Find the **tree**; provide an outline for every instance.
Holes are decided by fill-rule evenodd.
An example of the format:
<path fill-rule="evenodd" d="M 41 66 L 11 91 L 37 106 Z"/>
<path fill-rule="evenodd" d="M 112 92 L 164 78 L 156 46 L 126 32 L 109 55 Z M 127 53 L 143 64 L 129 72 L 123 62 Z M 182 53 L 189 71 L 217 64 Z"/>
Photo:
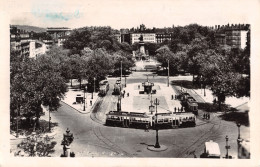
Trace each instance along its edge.
<path fill-rule="evenodd" d="M 66 86 L 64 78 L 61 75 L 59 71 L 58 66 L 54 63 L 50 57 L 45 57 L 44 55 L 37 57 L 37 60 L 33 59 L 19 55 L 14 56 L 11 51 L 11 75 L 10 73 L 11 81 L 10 95 L 11 97 L 10 105 L 11 113 L 11 120 L 13 116 L 14 117 L 23 116 L 27 118 L 27 125 L 33 117 L 36 117 L 38 122 L 40 115 L 42 111 L 41 104 L 49 106 L 50 111 L 58 110 L 56 109 L 60 106 L 59 102 L 63 97 L 66 91 Z"/>
<path fill-rule="evenodd" d="M 80 88 L 81 90 L 81 85 L 82 79 L 83 79 L 87 78 L 86 73 L 87 75 L 87 64 L 86 60 L 82 57 L 79 57 L 81 56 L 77 54 L 75 55 L 71 55 L 69 61 L 67 63 L 70 68 L 71 72 L 71 74 L 72 78 L 70 79 L 77 79 L 80 83 Z"/>
<path fill-rule="evenodd" d="M 221 110 L 221 104 L 224 103 L 227 96 L 236 96 L 236 88 L 239 84 L 238 81 L 240 80 L 240 76 L 238 73 L 230 72 L 221 72 L 217 74 L 219 75 L 214 76 L 213 79 L 213 83 L 211 89 L 214 95 L 218 97 L 219 110 Z"/>
<path fill-rule="evenodd" d="M 89 83 L 90 89 L 92 89 L 92 87 L 94 84 L 94 78 L 96 79 L 96 83 L 98 83 L 106 77 L 110 72 L 113 68 L 113 66 L 110 55 L 106 52 L 106 50 L 100 48 L 93 51 L 93 55 L 92 53 L 89 57 L 85 57 L 86 59 L 86 66 L 85 66 L 87 78 Z M 99 84 L 95 84 L 97 85 Z"/>

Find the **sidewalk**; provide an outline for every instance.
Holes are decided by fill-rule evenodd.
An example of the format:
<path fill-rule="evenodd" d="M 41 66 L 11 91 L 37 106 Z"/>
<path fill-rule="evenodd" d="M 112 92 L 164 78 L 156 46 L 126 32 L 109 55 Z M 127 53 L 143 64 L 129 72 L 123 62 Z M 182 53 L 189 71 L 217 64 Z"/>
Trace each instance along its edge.
<path fill-rule="evenodd" d="M 92 108 L 95 104 L 96 100 L 99 98 L 98 93 L 93 93 L 93 100 L 92 97 L 92 93 L 85 93 L 86 102 L 85 105 L 85 111 L 83 111 L 84 107 L 84 105 L 85 104 L 81 103 L 72 104 L 76 102 L 76 97 L 77 95 L 81 95 L 84 99 L 84 91 L 82 90 L 76 90 L 69 88 L 68 92 L 66 93 L 65 97 L 62 101 L 79 112 L 83 114 L 85 114 L 90 113 Z M 92 101 L 92 106 L 91 104 Z"/>
<path fill-rule="evenodd" d="M 249 102 L 250 101 L 248 97 L 243 97 L 239 98 L 233 97 L 227 97 L 225 103 L 226 104 L 230 105 L 231 107 L 235 108 L 239 107 L 239 106 Z M 200 90 L 202 89 L 193 89 L 194 92 L 196 92 L 196 94 L 200 96 L 206 103 L 213 103 L 214 98 L 215 98 L 217 97 L 213 96 L 212 91 L 208 89 L 205 89 L 205 95 L 207 96 L 204 96 L 204 89 Z"/>
<path fill-rule="evenodd" d="M 151 104 L 151 96 L 147 94 L 139 94 L 139 91 L 143 91 L 144 89 L 141 82 L 140 84 L 136 83 L 134 83 L 136 84 L 128 84 L 126 88 L 122 88 L 124 89 L 121 91 L 125 91 L 125 97 L 121 99 L 122 107 L 122 111 L 133 112 L 142 112 L 140 113 L 146 112 L 147 114 L 151 113 L 149 111 L 149 107 Z M 164 113 L 173 112 L 175 107 L 177 108 L 181 108 L 181 105 L 179 100 L 171 99 L 173 94 L 173 97 L 175 97 L 175 91 L 171 88 L 173 87 L 167 87 L 167 85 L 165 84 L 155 83 L 152 89 L 156 90 L 156 94 L 152 94 L 152 102 L 154 107 L 154 101 L 156 97 L 160 102 L 160 103 L 157 107 L 158 114 L 159 113 Z M 129 93 L 129 97 L 127 97 L 127 93 Z M 140 88 L 137 88 L 139 84 Z"/>

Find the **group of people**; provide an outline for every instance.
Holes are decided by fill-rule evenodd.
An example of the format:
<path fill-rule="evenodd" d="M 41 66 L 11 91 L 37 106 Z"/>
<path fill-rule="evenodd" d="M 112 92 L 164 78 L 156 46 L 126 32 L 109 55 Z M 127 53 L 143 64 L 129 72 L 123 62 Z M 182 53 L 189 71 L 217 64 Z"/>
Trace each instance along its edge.
<path fill-rule="evenodd" d="M 203 115 L 203 119 L 205 119 L 209 120 L 210 118 L 210 114 L 208 113 L 204 113 Z"/>
<path fill-rule="evenodd" d="M 185 111 L 185 108 L 184 107 L 178 108 L 180 107 L 176 108 L 175 106 L 174 111 L 175 109 L 175 113 L 176 111 L 181 112 Z"/>
<path fill-rule="evenodd" d="M 125 89 L 122 93 L 122 96 L 124 99 L 125 95 Z M 129 93 L 127 93 L 127 97 L 129 97 Z"/>

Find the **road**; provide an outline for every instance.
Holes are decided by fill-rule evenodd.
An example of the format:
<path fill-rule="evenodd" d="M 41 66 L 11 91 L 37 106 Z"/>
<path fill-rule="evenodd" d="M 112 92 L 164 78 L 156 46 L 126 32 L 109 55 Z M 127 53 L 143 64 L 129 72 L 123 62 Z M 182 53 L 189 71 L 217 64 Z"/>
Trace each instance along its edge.
<path fill-rule="evenodd" d="M 165 151 L 161 152 L 155 152 L 147 150 L 147 145 L 155 145 L 155 131 L 144 132 L 144 130 L 138 129 L 132 129 L 116 127 L 108 127 L 103 125 L 106 113 L 110 110 L 115 110 L 116 108 L 117 96 L 112 95 L 113 84 L 115 83 L 116 78 L 109 78 L 110 88 L 108 94 L 97 101 L 96 106 L 91 114 L 82 114 L 64 104 L 58 109 L 58 111 L 52 114 L 53 121 L 56 121 L 62 132 L 65 132 L 66 128 L 70 128 L 75 137 L 74 141 L 71 147 L 71 151 L 74 151 L 78 157 L 82 156 L 107 157 L 113 156 L 118 157 L 173 157 L 178 158 L 193 157 L 193 153 L 194 151 L 197 157 L 203 152 L 203 146 L 205 141 L 213 140 L 219 143 L 221 151 L 222 157 L 225 156 L 225 136 L 229 134 L 229 144 L 231 147 L 229 154 L 236 157 L 237 144 L 236 146 L 237 132 L 237 128 L 235 124 L 231 122 L 227 122 L 222 120 L 214 114 L 210 117 L 214 118 L 208 122 L 198 118 L 197 121 L 197 126 L 194 128 L 185 128 L 162 130 L 159 131 L 159 142 L 169 148 Z M 131 76 L 127 79 L 127 83 L 139 83 L 146 80 L 145 73 L 139 73 L 138 76 Z M 152 82 L 167 83 L 166 77 L 155 76 L 154 78 L 150 77 Z M 62 148 L 59 144 L 55 147 L 56 151 L 55 156 L 59 156 L 62 152 Z M 56 138 L 62 140 L 62 133 L 59 133 Z"/>

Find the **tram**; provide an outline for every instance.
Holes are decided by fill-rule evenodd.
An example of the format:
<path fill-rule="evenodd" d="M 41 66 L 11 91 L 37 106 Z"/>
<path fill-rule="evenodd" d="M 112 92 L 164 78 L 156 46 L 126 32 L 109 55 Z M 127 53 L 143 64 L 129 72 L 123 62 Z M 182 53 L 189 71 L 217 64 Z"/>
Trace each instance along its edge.
<path fill-rule="evenodd" d="M 114 94 L 115 95 L 119 95 L 121 90 L 121 81 L 119 80 L 118 79 L 114 85 L 113 95 Z"/>
<path fill-rule="evenodd" d="M 106 125 L 109 126 L 130 127 L 128 128 L 139 128 L 143 129 L 147 126 L 152 126 L 150 125 L 151 121 L 151 117 L 147 116 L 146 113 L 140 113 L 130 112 L 132 113 L 126 112 L 111 111 L 107 114 L 106 115 Z"/>
<path fill-rule="evenodd" d="M 198 115 L 198 105 L 197 101 L 188 93 L 182 92 L 181 93 L 179 97 L 181 101 L 182 107 L 183 105 L 188 112 L 192 112 L 196 115 Z"/>
<path fill-rule="evenodd" d="M 100 96 L 105 96 L 107 93 L 109 89 L 109 84 L 107 80 L 103 80 L 105 81 L 101 81 L 99 85 L 100 85 L 100 87 L 99 92 Z"/>
<path fill-rule="evenodd" d="M 164 129 L 168 129 L 182 127 L 195 127 L 196 125 L 196 116 L 192 113 L 184 113 L 186 112 L 178 113 L 161 113 L 156 115 L 158 116 L 150 115 L 145 114 L 147 113 L 126 112 L 110 111 L 106 116 L 106 125 L 109 126 L 129 127 L 130 128 L 142 128 L 140 129 L 147 128 L 151 128 L 156 129 L 154 128 Z"/>

